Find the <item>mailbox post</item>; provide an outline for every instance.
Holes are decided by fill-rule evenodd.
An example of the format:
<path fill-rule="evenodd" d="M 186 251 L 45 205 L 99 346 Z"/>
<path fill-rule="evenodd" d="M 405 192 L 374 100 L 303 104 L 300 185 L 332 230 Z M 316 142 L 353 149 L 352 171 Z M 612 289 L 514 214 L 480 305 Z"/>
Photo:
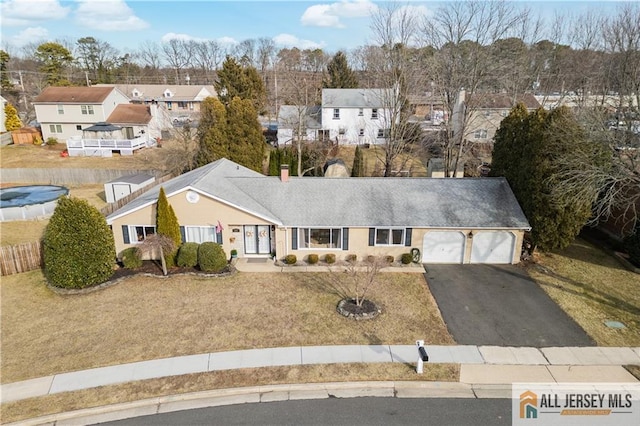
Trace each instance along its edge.
<path fill-rule="evenodd" d="M 418 350 L 418 357 L 417 368 L 416 370 L 418 374 L 423 374 L 423 363 L 429 360 L 428 355 L 425 348 L 424 347 L 424 341 L 422 340 L 417 340 L 416 343 Z"/>

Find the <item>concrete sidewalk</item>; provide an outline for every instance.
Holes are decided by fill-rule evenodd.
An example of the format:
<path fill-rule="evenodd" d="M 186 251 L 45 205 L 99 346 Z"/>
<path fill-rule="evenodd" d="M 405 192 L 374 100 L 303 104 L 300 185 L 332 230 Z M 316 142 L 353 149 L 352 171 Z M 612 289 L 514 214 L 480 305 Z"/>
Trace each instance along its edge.
<path fill-rule="evenodd" d="M 343 346 L 318 346 L 258 349 L 226 352 L 217 352 L 145 361 L 58 374 L 19 382 L 5 384 L 0 387 L 1 401 L 6 402 L 127 382 L 189 374 L 233 369 L 278 366 L 342 363 L 380 363 L 395 362 L 412 364 L 417 362 L 418 354 L 415 345 L 375 345 L 369 346 L 347 345 Z M 539 381 L 556 382 L 638 382 L 635 378 L 621 366 L 627 364 L 640 365 L 640 348 L 582 347 L 552 347 L 548 348 L 475 346 L 426 346 L 430 363 L 455 363 L 462 364 L 460 382 L 468 384 L 503 385 L 515 382 Z"/>

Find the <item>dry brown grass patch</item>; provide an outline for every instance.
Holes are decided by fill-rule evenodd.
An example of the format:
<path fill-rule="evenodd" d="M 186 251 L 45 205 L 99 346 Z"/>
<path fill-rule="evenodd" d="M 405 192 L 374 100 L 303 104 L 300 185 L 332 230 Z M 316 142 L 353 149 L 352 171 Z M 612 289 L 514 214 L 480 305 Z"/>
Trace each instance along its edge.
<path fill-rule="evenodd" d="M 2 421 L 6 423 L 52 414 L 80 409 L 134 401 L 154 397 L 218 389 L 277 384 L 367 381 L 459 381 L 459 364 L 425 364 L 424 374 L 417 376 L 414 366 L 394 363 L 382 363 L 380 364 L 343 364 L 313 365 L 232 370 L 147 380 L 60 394 L 3 404 L 2 409 Z"/>
<path fill-rule="evenodd" d="M 539 255 L 538 265 L 529 268 L 529 273 L 541 286 L 600 346 L 640 346 L 640 276 L 626 269 L 613 257 L 594 245 L 579 239 L 568 248 L 556 253 L 543 253 Z M 621 322 L 627 326 L 623 329 L 608 328 L 603 322 L 612 320 Z"/>
<path fill-rule="evenodd" d="M 421 274 L 383 274 L 384 285 L 377 286 L 371 296 L 384 310 L 377 320 L 356 322 L 340 316 L 335 312 L 339 297 L 323 286 L 323 273 L 252 274 L 240 273 L 224 278 L 205 278 L 190 276 L 180 276 L 163 279 L 151 277 L 135 277 L 103 290 L 84 295 L 60 296 L 47 289 L 41 270 L 5 277 L 1 282 L 2 382 L 7 383 L 68 371 L 167 357 L 221 351 L 268 347 L 355 344 L 410 344 L 421 337 L 432 344 L 453 344 Z"/>

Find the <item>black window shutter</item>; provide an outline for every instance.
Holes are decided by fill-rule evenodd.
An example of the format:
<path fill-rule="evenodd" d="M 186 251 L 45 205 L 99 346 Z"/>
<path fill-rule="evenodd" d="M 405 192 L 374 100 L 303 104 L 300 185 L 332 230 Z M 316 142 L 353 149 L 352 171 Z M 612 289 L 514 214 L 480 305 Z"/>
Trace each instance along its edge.
<path fill-rule="evenodd" d="M 343 228 L 342 231 L 342 249 L 344 250 L 348 250 L 349 248 L 349 228 Z"/>
<path fill-rule="evenodd" d="M 298 228 L 292 228 L 292 250 L 297 250 L 298 248 Z"/>
<path fill-rule="evenodd" d="M 128 225 L 122 225 L 123 240 L 125 244 L 130 244 L 129 228 Z"/>
<path fill-rule="evenodd" d="M 369 228 L 369 238 L 368 245 L 370 246 L 374 246 L 375 244 L 375 228 Z"/>
<path fill-rule="evenodd" d="M 411 246 L 412 244 L 412 228 L 406 228 L 405 233 L 405 246 Z"/>
<path fill-rule="evenodd" d="M 184 226 L 180 226 L 179 229 L 180 229 L 181 241 L 183 243 L 187 242 L 186 241 L 186 235 L 185 228 Z"/>
<path fill-rule="evenodd" d="M 216 240 L 217 244 L 222 244 L 223 240 L 222 237 L 222 232 L 218 232 L 220 233 L 216 233 Z"/>

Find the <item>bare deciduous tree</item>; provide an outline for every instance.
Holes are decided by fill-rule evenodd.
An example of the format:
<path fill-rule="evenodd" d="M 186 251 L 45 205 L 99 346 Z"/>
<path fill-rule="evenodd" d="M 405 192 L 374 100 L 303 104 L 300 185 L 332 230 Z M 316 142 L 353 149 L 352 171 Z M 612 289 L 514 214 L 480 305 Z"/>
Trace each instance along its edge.
<path fill-rule="evenodd" d="M 174 242 L 169 236 L 157 234 L 148 235 L 136 248 L 141 257 L 146 254 L 150 254 L 151 256 L 155 256 L 159 255 L 164 276 L 168 274 L 166 261 L 165 258 L 164 253 L 170 253 L 174 252 L 176 248 Z"/>
<path fill-rule="evenodd" d="M 331 267 L 330 272 L 331 287 L 344 299 L 352 298 L 357 306 L 361 306 L 371 291 L 379 282 L 379 274 L 382 268 L 389 265 L 384 256 L 370 256 L 362 262 L 352 261 L 347 261 L 342 265 Z"/>
<path fill-rule="evenodd" d="M 173 38 L 161 44 L 161 49 L 164 57 L 167 62 L 175 71 L 175 77 L 176 79 L 175 84 L 181 84 L 181 71 L 191 63 L 193 54 L 192 45 L 189 41 Z"/>

